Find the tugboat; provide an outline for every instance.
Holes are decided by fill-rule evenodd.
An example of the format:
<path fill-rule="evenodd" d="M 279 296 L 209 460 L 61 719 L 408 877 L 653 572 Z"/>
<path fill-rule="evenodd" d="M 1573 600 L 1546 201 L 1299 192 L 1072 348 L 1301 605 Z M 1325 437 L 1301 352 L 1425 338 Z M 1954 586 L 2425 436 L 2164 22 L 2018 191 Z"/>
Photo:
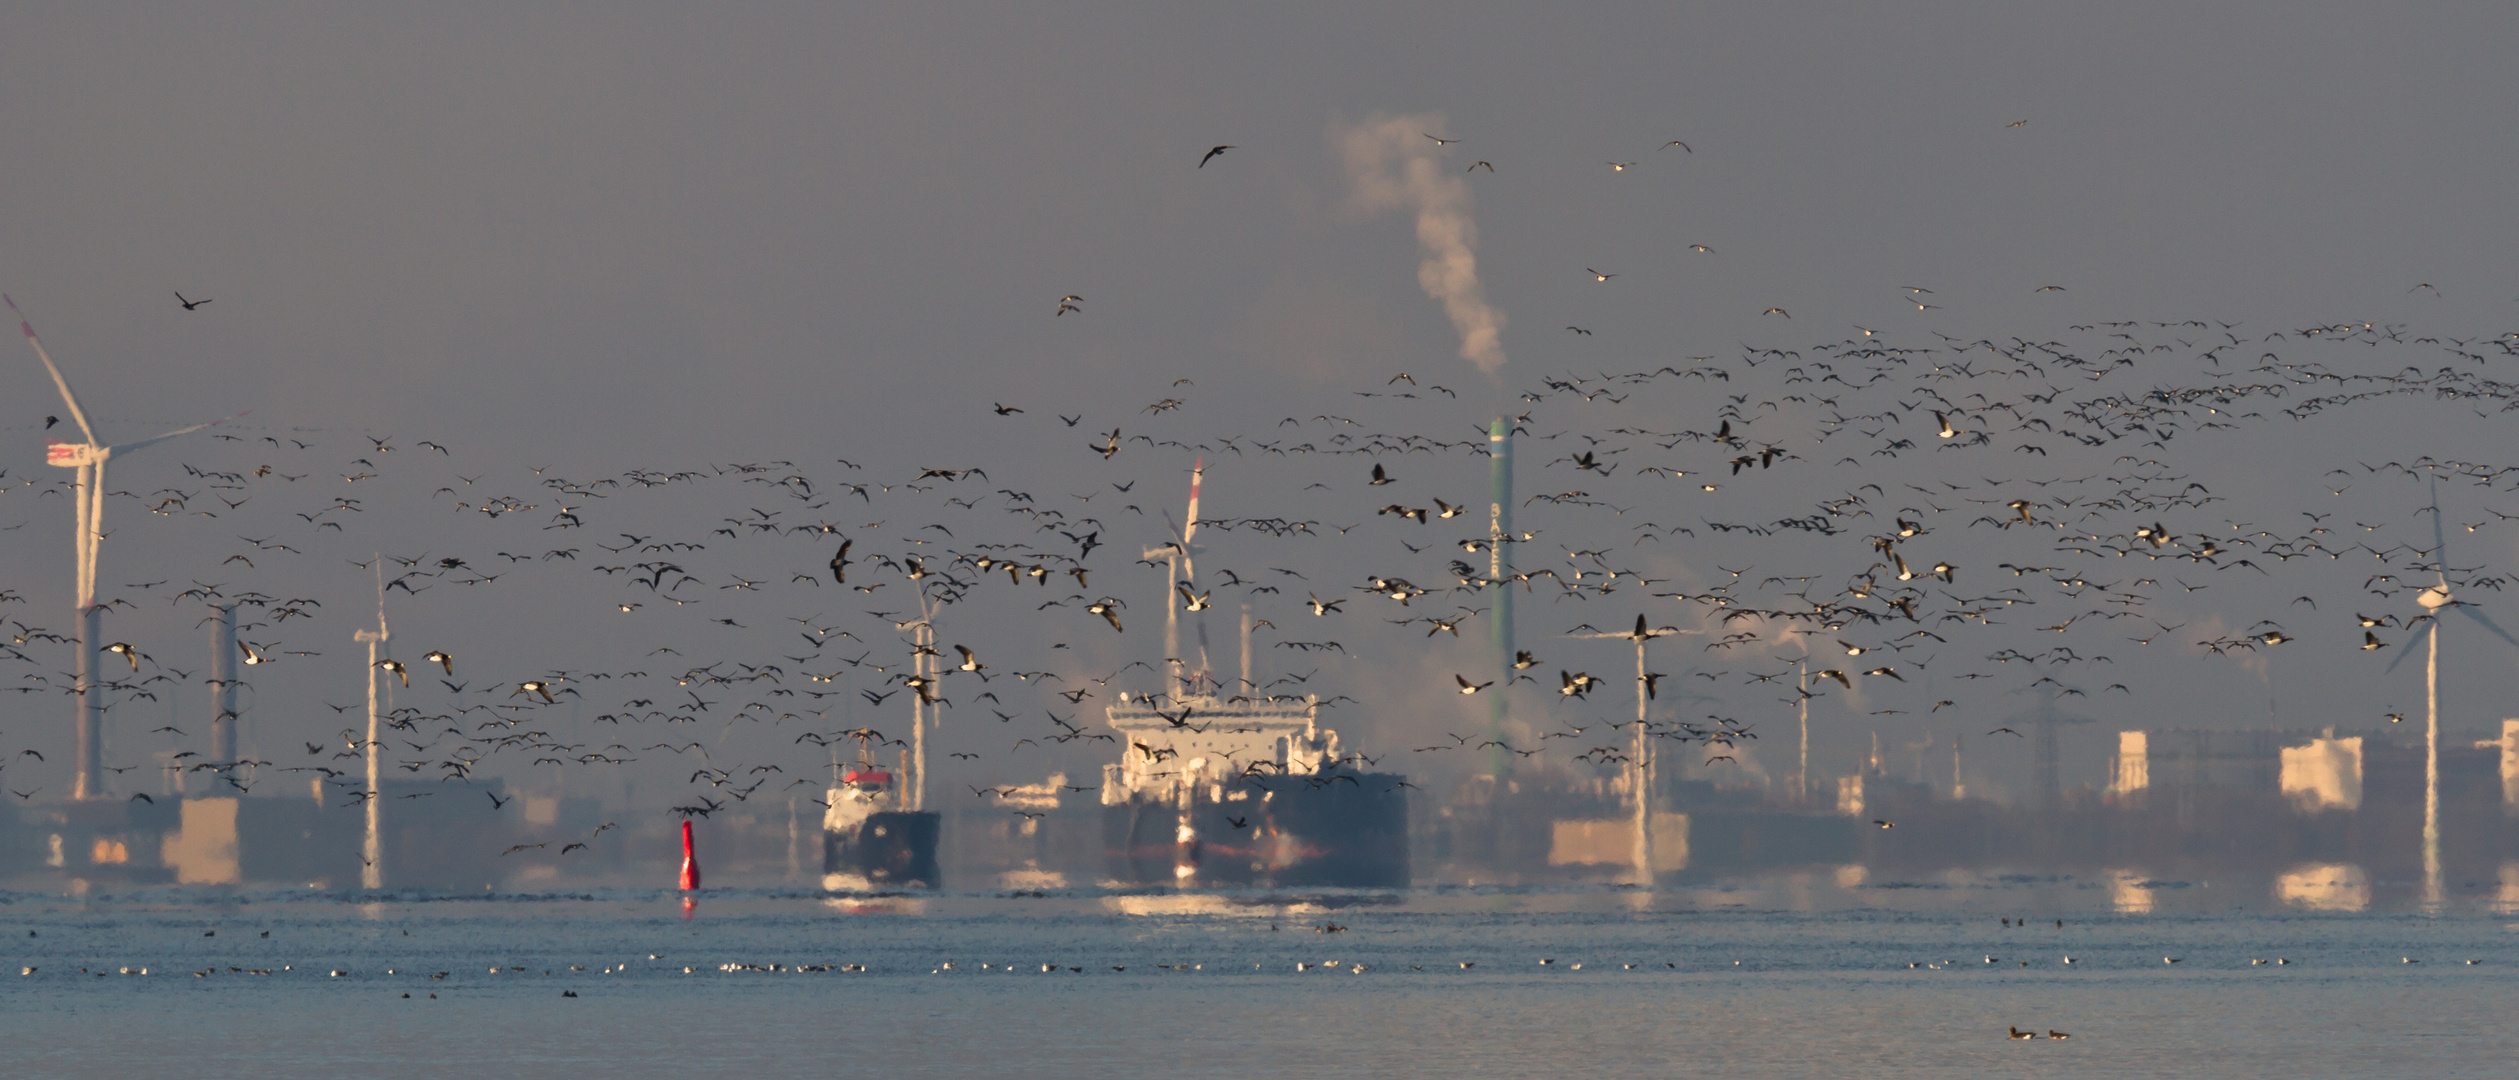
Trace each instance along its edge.
<path fill-rule="evenodd" d="M 856 765 L 843 768 L 835 756 L 832 764 L 835 775 L 824 820 L 824 889 L 832 891 L 878 891 L 941 887 L 937 853 L 941 832 L 941 815 L 925 809 L 926 741 L 932 687 L 936 604 L 923 592 L 918 595 L 922 617 L 899 628 L 914 631 L 911 743 L 898 768 L 885 770 L 868 757 L 868 744 L 882 738 L 870 728 L 848 733 L 859 742 Z"/>
<path fill-rule="evenodd" d="M 823 888 L 834 891 L 878 891 L 938 887 L 941 879 L 936 856 L 940 832 L 940 815 L 933 811 L 902 810 L 902 795 L 896 774 L 861 758 L 859 764 L 842 770 L 828 797 L 829 808 L 823 821 L 824 855 Z"/>

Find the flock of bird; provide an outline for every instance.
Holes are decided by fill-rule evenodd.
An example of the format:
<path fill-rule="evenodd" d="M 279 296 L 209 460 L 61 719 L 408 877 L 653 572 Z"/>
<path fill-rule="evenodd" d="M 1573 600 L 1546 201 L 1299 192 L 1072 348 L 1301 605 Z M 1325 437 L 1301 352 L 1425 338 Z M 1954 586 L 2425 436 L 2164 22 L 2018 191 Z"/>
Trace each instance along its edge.
<path fill-rule="evenodd" d="M 267 704 L 346 694 L 357 666 L 344 643 L 379 601 L 440 637 L 397 633 L 423 660 L 383 660 L 395 696 L 382 742 L 396 774 L 461 786 L 644 765 L 683 789 L 650 807 L 701 816 L 768 794 L 819 799 L 832 760 L 901 749 L 911 699 L 940 711 L 938 770 L 982 793 L 1131 754 L 1093 713 L 1127 690 L 1166 708 L 1196 692 L 1353 706 L 1358 765 L 1399 754 L 1412 774 L 1476 771 L 1508 753 L 1515 769 L 1573 779 L 1617 773 L 1638 745 L 1618 655 L 1578 638 L 1661 638 L 1642 684 L 1652 745 L 1699 750 L 1682 770 L 1726 784 L 1777 783 L 1776 724 L 1813 703 L 1832 730 L 2012 736 L 2022 700 L 2121 695 L 2128 726 L 2179 722 L 2184 705 L 2152 686 L 2176 663 L 2231 666 L 2189 678 L 2256 683 L 2274 654 L 2314 653 L 2302 676 L 2404 643 L 2430 614 L 2410 596 L 2444 573 L 2463 594 L 2502 588 L 2479 546 L 2447 561 L 2425 509 L 2432 483 L 2471 506 L 2519 483 L 2513 465 L 2452 453 L 2362 461 L 2393 430 L 2436 439 L 2519 406 L 2519 384 L 2496 373 L 2519 356 L 2519 335 L 2455 338 L 2360 320 L 2276 328 L 2203 320 L 2116 320 L 1989 337 L 1863 328 L 1682 356 L 1600 324 L 1555 341 L 1545 376 L 1377 372 L 1298 415 L 1255 417 L 1203 396 L 1194 376 L 1093 388 L 1092 404 L 994 400 L 927 445 L 798 450 L 788 458 L 579 472 L 474 464 L 458 446 L 388 434 L 219 427 L 115 472 L 107 526 L 176 536 L 189 553 L 146 569 L 105 550 L 115 774 L 137 770 L 153 751 L 240 792 L 281 773 L 315 776 L 345 803 L 365 797 L 356 707 L 251 709 L 240 761 L 202 760 L 198 668 L 188 622 L 211 604 L 238 604 L 245 680 Z M 0 651 L 16 739 L 69 720 L 71 633 L 42 567 L 20 562 L 0 591 Z M 0 529 L 69 514 L 66 479 L 0 468 Z M 1165 593 L 1163 559 L 1133 554 L 1178 544 L 1192 463 L 1207 471 L 1194 578 Z M 1519 461 L 1510 531 L 1490 529 L 1486 420 L 1503 414 Z M 1260 661 L 1242 682 L 1199 620 L 1246 604 Z M 63 789 L 62 763 L 27 745 L 0 767 L 16 799 Z M 1519 607 L 1516 660 L 1500 663 L 1485 633 L 1507 591 Z M 1159 630 L 1165 604 L 1184 622 L 1183 682 L 1170 685 Z M 2519 517 L 2485 506 L 2448 523 L 2464 536 Z M 1049 332 L 1086 324 L 1082 296 L 1064 293 Z M 1463 698 L 1512 694 L 1503 727 Z"/>

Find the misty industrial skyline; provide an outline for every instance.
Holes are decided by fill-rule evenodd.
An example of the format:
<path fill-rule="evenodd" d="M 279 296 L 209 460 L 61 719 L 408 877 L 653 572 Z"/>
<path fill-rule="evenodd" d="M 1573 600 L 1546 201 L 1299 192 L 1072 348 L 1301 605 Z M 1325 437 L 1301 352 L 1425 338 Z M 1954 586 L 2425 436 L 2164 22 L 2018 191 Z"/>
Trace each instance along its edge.
<path fill-rule="evenodd" d="M 583 20 L 544 16 L 31 13 L 0 47 L 9 165 L 0 282 L 27 310 L 110 442 L 241 411 L 237 445 L 193 438 L 116 463 L 116 489 L 195 488 L 180 468 L 253 469 L 262 436 L 313 441 L 311 478 L 211 523 L 114 500 L 100 590 L 166 578 L 120 621 L 159 663 L 194 668 L 198 612 L 161 599 L 200 579 L 322 600 L 301 646 L 247 722 L 264 747 L 323 737 L 360 680 L 348 632 L 370 614 L 370 552 L 494 562 L 547 519 L 494 538 L 444 508 L 473 486 L 533 501 L 542 479 L 786 460 L 823 487 L 975 465 L 1044 501 L 1121 482 L 1144 513 L 1111 522 L 1096 584 L 1156 623 L 1156 591 L 1116 553 L 1159 542 L 1196 449 L 1134 447 L 1111 468 L 1082 445 L 1114 427 L 1193 445 L 1274 438 L 1280 418 L 1354 414 L 1371 430 L 1470 441 L 1488 417 L 1535 412 L 1533 438 L 1639 421 L 1655 430 L 1710 429 L 1722 400 L 1713 389 L 1653 390 L 1644 418 L 1519 397 L 1547 382 L 1846 341 L 2105 340 L 2101 321 L 2204 322 L 2249 336 L 2363 321 L 2413 337 L 2492 339 L 2519 313 L 2496 183 L 2511 146 L 2490 15 L 2432 23 L 2164 7 L 2095 18 L 1974 10 L 1450 19 L 1341 11 L 960 20 L 879 12 Z M 2367 721 L 2420 700 L 2419 676 L 2369 677 L 2340 625 L 2357 595 L 2340 570 L 2313 612 L 2272 581 L 2161 598 L 2162 621 L 2287 619 L 2328 662 L 2182 657 L 2104 719 L 2114 726 L 2263 724 L 2266 701 Z M 540 559 L 510 583 L 397 598 L 397 641 L 465 641 L 487 680 L 630 667 L 647 648 L 680 647 L 694 663 L 772 655 L 771 633 L 723 642 L 600 622 L 620 581 Z M 2492 462 L 2493 420 L 2411 402 L 2233 434 L 2174 466 L 2239 501 L 2212 515 L 2265 524 L 2316 508 L 2318 472 L 2413 457 Z M 1209 453 L 1215 514 L 1371 524 L 1300 557 L 1321 596 L 1401 566 L 1358 457 L 1286 468 Z M 1343 694 L 1365 689 L 1350 739 L 1390 750 L 1472 712 L 1439 694 L 1479 649 L 1402 628 L 1376 646 L 1357 601 Z M 23 488 L 0 501 L 8 618 L 66 627 L 68 507 Z M 1617 672 L 1618 648 L 1554 643 L 1576 622 L 1682 621 L 1685 607 L 1634 592 L 1584 605 L 1526 603 L 1520 635 L 1558 666 Z M 1875 477 L 1812 459 L 1773 495 L 1744 476 L 1713 517 L 1771 522 Z M 59 481 L 38 458 L 58 401 L 25 353 L 7 363 L 14 480 Z M 317 482 L 368 501 L 356 527 L 243 571 L 218 561 L 325 501 Z M 1612 560 L 1691 594 L 1725 578 L 1726 542 L 1691 536 Z M 1900 724 L 1899 741 L 1961 721 L 1864 717 L 1955 695 L 1867 684 L 1867 705 L 1829 718 L 1835 767 L 1868 725 Z M 747 491 L 590 520 L 584 534 L 706 533 Z M 1429 497 L 1477 500 L 1484 462 L 1453 452 L 1388 459 Z M 2427 547 L 2420 485 L 2369 481 L 2349 508 Z M 129 765 L 162 714 L 197 720 L 201 693 L 190 685 L 158 702 L 117 707 L 114 736 Z M 67 703 L 39 692 L 9 701 L 11 736 L 43 749 L 67 742 Z M 2496 718 L 2499 661 L 2450 669 L 2459 727 Z M 1475 255 L 1477 303 L 1442 303 L 1421 267 L 1436 248 Z M 1353 132 L 1418 126 L 1455 143 L 1360 157 Z M 2494 529 L 2450 537 L 2459 565 L 2488 576 L 2513 554 Z M 938 518 L 945 494 L 832 522 L 900 516 L 864 548 Z M 1095 676 L 1160 650 L 1090 638 L 1069 636 Z M 757 613 L 774 620 L 888 606 L 786 595 Z M 1260 574 L 1275 547 L 1216 536 L 1216 565 Z M 342 483 L 370 434 L 398 446 L 375 482 Z M 1458 397 L 1361 401 L 1402 371 Z M 1525 493 L 1568 471 L 1548 442 L 1524 451 Z M 2509 504 L 2454 487 L 2443 495 L 2461 525 Z M 818 565 L 797 551 L 715 570 L 757 576 Z M 1834 548 L 1758 572 L 1860 571 Z M 1774 667 L 1671 648 L 1672 671 Z M 1440 196 L 1379 194 L 1371 179 L 1411 168 Z M 1733 691 L 1720 707 L 1771 722 L 1771 695 Z M 943 738 L 998 723 L 965 700 Z M 1566 544 L 1593 549 L 1611 531 L 1559 521 Z M 1430 241 L 1428 205 L 1470 231 Z M 2019 457 L 2003 467 L 2043 478 L 2069 466 Z"/>

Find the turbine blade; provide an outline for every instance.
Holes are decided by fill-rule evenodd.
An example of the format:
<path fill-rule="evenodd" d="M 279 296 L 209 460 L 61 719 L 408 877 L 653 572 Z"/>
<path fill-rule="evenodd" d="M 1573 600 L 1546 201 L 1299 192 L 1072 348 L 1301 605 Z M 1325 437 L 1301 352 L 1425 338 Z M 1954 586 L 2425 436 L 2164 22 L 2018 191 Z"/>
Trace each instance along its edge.
<path fill-rule="evenodd" d="M 249 414 L 251 409 L 237 414 L 171 431 L 151 438 L 111 447 L 110 452 L 118 454 L 130 452 L 189 433 L 222 424 Z"/>
<path fill-rule="evenodd" d="M 1195 460 L 1191 492 L 1187 510 L 1187 518 L 1182 531 L 1181 539 L 1184 547 L 1188 547 L 1197 530 L 1200 497 L 1201 481 L 1203 477 L 1203 455 Z"/>
<path fill-rule="evenodd" d="M 2410 634 L 2407 640 L 2384 670 L 2383 674 L 2393 672 L 2415 649 L 2424 639 L 2424 634 Z M 2437 626 L 2437 616 L 2434 616 L 2434 625 L 2426 629 L 2426 633 L 2435 633 Z"/>
<path fill-rule="evenodd" d="M 12 312 L 19 315 L 23 333 L 47 370 L 89 444 L 94 447 L 98 441 L 82 409 L 67 383 L 66 378 L 50 358 L 24 314 L 5 293 L 0 293 L 0 302 L 5 302 Z"/>
<path fill-rule="evenodd" d="M 2457 609 L 2463 614 L 2477 622 L 2496 636 L 2515 646 L 2519 646 L 2519 638 L 2515 638 L 2474 607 L 2462 604 Z"/>
<path fill-rule="evenodd" d="M 2447 561 L 2445 551 L 2445 533 L 2437 498 L 2437 476 L 2431 479 L 2431 508 L 2434 519 L 2435 544 L 2434 555 L 2436 562 L 2436 569 L 2444 591 L 2446 591 L 2446 581 L 2445 572 Z"/>

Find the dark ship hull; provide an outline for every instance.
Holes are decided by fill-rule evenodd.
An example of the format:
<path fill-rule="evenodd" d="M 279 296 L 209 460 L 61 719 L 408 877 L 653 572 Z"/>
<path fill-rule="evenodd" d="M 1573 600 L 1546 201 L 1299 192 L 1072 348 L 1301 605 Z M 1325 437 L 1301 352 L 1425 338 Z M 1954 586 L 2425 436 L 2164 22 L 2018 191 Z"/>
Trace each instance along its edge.
<path fill-rule="evenodd" d="M 1108 875 L 1122 885 L 1403 888 L 1410 884 L 1407 799 L 1398 774 L 1339 772 L 1323 775 L 1252 776 L 1234 785 L 1222 802 L 1195 797 L 1185 816 L 1179 803 L 1141 796 L 1104 805 L 1103 827 Z"/>
<path fill-rule="evenodd" d="M 941 829 L 938 812 L 876 811 L 850 823 L 827 823 L 824 832 L 824 863 L 825 887 L 837 889 L 863 889 L 938 888 L 941 880 L 936 856 Z"/>

